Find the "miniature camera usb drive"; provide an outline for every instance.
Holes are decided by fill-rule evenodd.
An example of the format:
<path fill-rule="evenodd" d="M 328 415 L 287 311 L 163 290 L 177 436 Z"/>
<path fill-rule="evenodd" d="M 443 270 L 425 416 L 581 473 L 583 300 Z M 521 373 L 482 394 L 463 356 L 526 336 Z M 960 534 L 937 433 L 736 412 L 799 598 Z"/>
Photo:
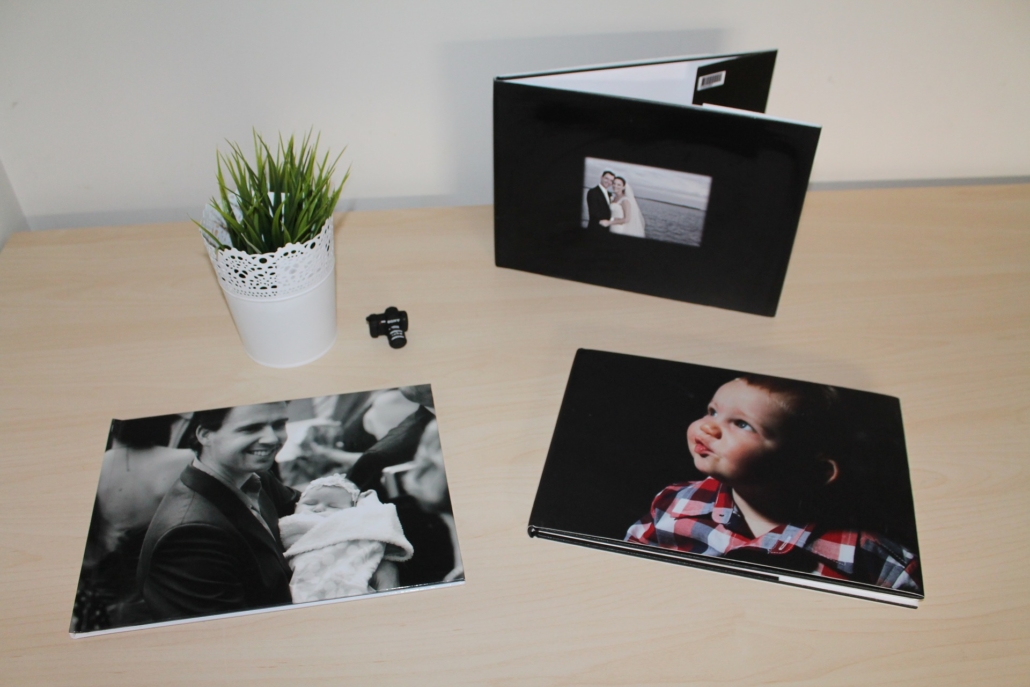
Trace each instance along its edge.
<path fill-rule="evenodd" d="M 371 314 L 366 319 L 369 325 L 370 334 L 374 339 L 381 335 L 387 336 L 389 344 L 392 348 L 401 348 L 407 344 L 405 333 L 408 327 L 408 320 L 406 311 L 401 311 L 390 305 L 383 314 Z"/>

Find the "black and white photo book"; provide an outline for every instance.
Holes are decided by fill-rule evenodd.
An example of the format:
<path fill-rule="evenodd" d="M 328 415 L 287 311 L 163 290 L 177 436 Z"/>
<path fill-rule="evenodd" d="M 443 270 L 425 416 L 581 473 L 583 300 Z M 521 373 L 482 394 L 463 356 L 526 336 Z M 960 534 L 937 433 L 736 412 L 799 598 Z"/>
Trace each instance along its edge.
<path fill-rule="evenodd" d="M 885 395 L 768 375 L 583 349 L 576 353 L 530 518 L 529 536 L 913 608 L 924 598 L 913 498 L 899 400 Z"/>
<path fill-rule="evenodd" d="M 691 57 L 499 77 L 494 81 L 494 145 L 495 263 L 500 266 L 641 293 L 768 316 L 775 316 L 805 196 L 820 132 L 819 126 L 764 115 L 776 56 L 776 51 L 715 56 Z"/>
<path fill-rule="evenodd" d="M 247 405 L 112 422 L 100 473 L 70 625 L 72 637 L 281 609 L 463 583 L 464 577 L 431 388 L 423 385 Z"/>

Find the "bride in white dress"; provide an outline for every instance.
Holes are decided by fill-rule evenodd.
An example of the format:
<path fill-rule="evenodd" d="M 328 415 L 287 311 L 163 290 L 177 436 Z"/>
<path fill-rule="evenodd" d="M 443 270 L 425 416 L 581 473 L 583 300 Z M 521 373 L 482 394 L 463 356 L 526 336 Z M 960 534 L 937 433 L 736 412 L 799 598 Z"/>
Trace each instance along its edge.
<path fill-rule="evenodd" d="M 637 203 L 632 189 L 623 177 L 616 177 L 612 185 L 613 197 L 610 205 L 611 213 L 611 220 L 601 220 L 600 225 L 609 227 L 610 233 L 645 238 L 645 221 Z"/>

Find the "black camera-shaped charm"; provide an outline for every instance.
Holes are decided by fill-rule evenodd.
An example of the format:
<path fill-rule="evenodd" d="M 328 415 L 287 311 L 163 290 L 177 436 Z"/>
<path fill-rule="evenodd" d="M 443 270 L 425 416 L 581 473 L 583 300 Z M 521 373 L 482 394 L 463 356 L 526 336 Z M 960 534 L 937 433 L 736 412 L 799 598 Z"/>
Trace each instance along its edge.
<path fill-rule="evenodd" d="M 407 342 L 405 333 L 408 328 L 408 320 L 406 311 L 400 311 L 395 307 L 389 306 L 383 314 L 370 314 L 366 319 L 369 325 L 370 334 L 374 339 L 382 335 L 387 337 L 389 344 L 392 348 L 400 348 L 405 346 Z"/>

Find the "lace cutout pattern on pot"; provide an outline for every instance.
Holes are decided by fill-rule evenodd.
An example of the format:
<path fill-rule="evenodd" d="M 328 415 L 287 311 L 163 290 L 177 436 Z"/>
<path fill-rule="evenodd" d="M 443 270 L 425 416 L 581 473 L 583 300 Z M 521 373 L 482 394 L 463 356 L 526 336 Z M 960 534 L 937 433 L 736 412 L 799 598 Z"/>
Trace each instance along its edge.
<path fill-rule="evenodd" d="M 278 249 L 275 253 L 249 254 L 232 247 L 219 250 L 208 237 L 202 234 L 210 258 L 223 289 L 237 296 L 262 300 L 282 298 L 302 293 L 321 283 L 333 269 L 335 260 L 333 223 L 330 215 L 317 237 L 303 244 L 288 244 Z M 209 207 L 204 208 L 203 225 L 225 245 L 230 245 L 229 237 L 217 214 Z"/>

